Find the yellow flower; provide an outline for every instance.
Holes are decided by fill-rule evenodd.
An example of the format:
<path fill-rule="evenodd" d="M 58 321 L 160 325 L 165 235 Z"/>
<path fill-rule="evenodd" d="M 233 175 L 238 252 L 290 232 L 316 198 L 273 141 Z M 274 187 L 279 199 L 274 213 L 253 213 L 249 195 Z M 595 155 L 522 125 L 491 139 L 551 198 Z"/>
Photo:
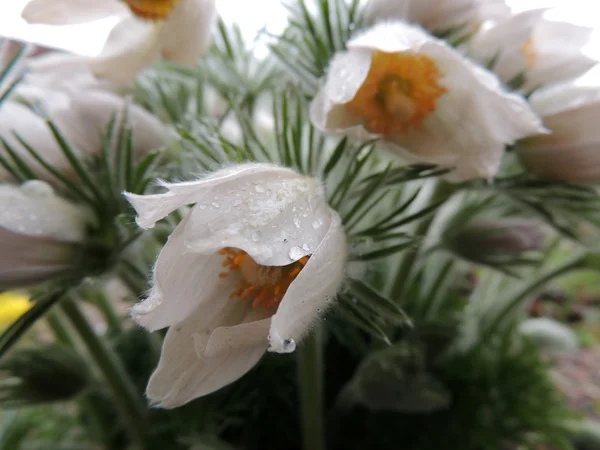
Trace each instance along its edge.
<path fill-rule="evenodd" d="M 32 304 L 27 296 L 11 292 L 6 292 L 1 294 L 0 295 L 0 330 L 6 329 L 20 317 L 31 308 Z"/>

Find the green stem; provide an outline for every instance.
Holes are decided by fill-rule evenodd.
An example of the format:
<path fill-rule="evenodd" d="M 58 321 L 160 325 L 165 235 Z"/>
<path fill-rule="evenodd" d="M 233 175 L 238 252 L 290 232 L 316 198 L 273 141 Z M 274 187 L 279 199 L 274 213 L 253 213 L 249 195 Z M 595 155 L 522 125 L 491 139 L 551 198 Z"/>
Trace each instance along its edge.
<path fill-rule="evenodd" d="M 92 435 L 99 440 L 103 440 L 103 444 L 102 449 L 109 450 L 112 446 L 109 438 L 110 434 L 106 428 L 101 413 L 101 407 L 96 407 L 96 402 L 88 396 L 81 396 L 78 402 L 81 409 L 86 411 L 90 418 L 90 430 Z M 55 311 L 50 311 L 46 316 L 47 321 L 58 342 L 70 348 L 75 348 L 75 345 L 59 314 Z"/>
<path fill-rule="evenodd" d="M 71 348 L 75 348 L 74 343 L 65 327 L 61 318 L 55 310 L 51 310 L 46 316 L 46 319 L 48 323 L 58 342 L 59 342 Z"/>
<path fill-rule="evenodd" d="M 96 297 L 96 304 L 102 313 L 107 323 L 109 330 L 114 333 L 121 331 L 121 320 L 114 308 L 110 298 L 106 294 L 106 293 L 102 291 L 97 293 Z"/>
<path fill-rule="evenodd" d="M 64 313 L 76 331 L 100 370 L 113 394 L 113 398 L 125 421 L 136 450 L 146 449 L 145 406 L 117 356 L 95 332 L 75 302 L 69 298 L 65 298 L 61 306 Z"/>
<path fill-rule="evenodd" d="M 391 291 L 392 299 L 396 302 L 401 303 L 408 286 L 411 276 L 414 270 L 419 256 L 421 252 L 421 246 L 415 246 L 406 251 L 404 258 L 401 261 L 394 279 Z M 457 186 L 443 181 L 439 180 L 426 204 L 424 208 L 440 201 L 449 199 L 457 190 Z M 425 238 L 435 217 L 435 213 L 421 220 L 415 230 L 415 235 Z"/>
<path fill-rule="evenodd" d="M 571 271 L 584 268 L 586 261 L 586 255 L 578 255 L 540 275 L 511 298 L 506 303 L 500 312 L 496 316 L 484 333 L 481 340 L 482 342 L 487 340 L 512 312 L 521 305 L 524 299 L 551 280 Z"/>
<path fill-rule="evenodd" d="M 323 405 L 323 363 L 321 330 L 317 328 L 302 344 L 298 351 L 298 374 L 300 390 L 300 400 L 303 446 L 303 450 L 325 450 L 324 416 Z"/>

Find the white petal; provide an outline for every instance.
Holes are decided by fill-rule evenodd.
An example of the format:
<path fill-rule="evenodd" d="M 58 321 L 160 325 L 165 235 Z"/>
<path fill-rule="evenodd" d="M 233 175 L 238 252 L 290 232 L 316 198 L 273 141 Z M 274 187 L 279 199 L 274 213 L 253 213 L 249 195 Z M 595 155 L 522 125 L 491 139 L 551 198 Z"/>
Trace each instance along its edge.
<path fill-rule="evenodd" d="M 166 408 L 173 408 L 188 402 L 193 399 L 213 392 L 241 377 L 257 363 L 266 350 L 266 340 L 255 346 L 235 348 L 216 357 L 202 357 L 210 338 L 212 330 L 202 330 L 204 322 L 203 311 L 196 311 L 193 315 L 180 324 L 170 328 L 164 342 L 158 367 L 150 379 L 147 390 L 148 397 L 153 401 Z"/>
<path fill-rule="evenodd" d="M 208 342 L 201 338 L 197 338 L 196 349 L 198 354 L 207 358 L 220 357 L 232 352 L 261 346 L 266 349 L 267 345 L 267 338 L 271 320 L 272 312 L 263 308 L 252 308 L 251 302 L 247 302 L 245 315 L 239 322 L 228 326 L 224 323 L 213 330 L 210 334 Z"/>
<path fill-rule="evenodd" d="M 25 7 L 22 13 L 22 17 L 29 23 L 40 23 L 54 25 L 63 25 L 83 23 L 111 16 L 115 14 L 124 12 L 126 9 L 125 5 L 115 0 L 31 0 Z"/>
<path fill-rule="evenodd" d="M 379 21 L 388 20 L 404 19 L 408 22 L 418 24 L 429 30 L 438 31 L 445 31 L 464 26 L 469 30 L 476 27 L 486 20 L 495 19 L 508 15 L 510 10 L 503 0 L 375 0 L 370 0 L 367 7 L 366 16 L 367 23 L 371 24 Z"/>
<path fill-rule="evenodd" d="M 525 145 L 529 147 L 568 146 L 583 144 L 591 144 L 600 142 L 600 128 L 597 124 L 600 111 L 600 89 L 596 88 L 579 86 L 568 83 L 559 85 L 551 89 L 542 90 L 532 96 L 531 101 L 532 106 L 543 115 L 545 124 L 552 132 L 551 134 L 528 139 Z"/>
<path fill-rule="evenodd" d="M 74 260 L 75 252 L 75 247 L 71 244 L 50 238 L 26 235 L 10 231 L 0 225 L 0 288 L 5 289 L 26 286 L 40 282 L 58 274 L 70 267 Z"/>
<path fill-rule="evenodd" d="M 328 231 L 323 240 L 296 279 L 292 282 L 271 322 L 269 334 L 269 351 L 286 353 L 293 350 L 295 346 L 309 331 L 319 316 L 324 313 L 326 309 L 332 305 L 343 278 L 346 259 L 346 243 L 340 220 L 336 213 L 332 212 L 333 216 Z"/>
<path fill-rule="evenodd" d="M 159 57 L 161 53 L 160 32 L 160 24 L 142 21 L 134 17 L 126 17 L 118 23 L 111 31 L 104 47 L 98 56 L 90 61 L 90 69 L 97 77 L 108 79 L 121 84 L 127 84 L 133 81 L 139 72 Z"/>
<path fill-rule="evenodd" d="M 83 240 L 86 234 L 87 221 L 85 212 L 80 208 L 55 195 L 51 187 L 42 181 L 30 181 L 20 186 L 4 184 L 0 185 L 0 226 L 17 233 L 25 235 L 44 237 L 70 242 L 77 242 Z"/>
<path fill-rule="evenodd" d="M 371 52 L 367 50 L 358 50 L 356 51 L 339 53 L 335 55 L 328 69 L 327 78 L 323 87 L 311 103 L 310 112 L 312 122 L 319 130 L 336 131 L 356 127 L 356 138 L 369 138 L 369 134 L 361 130 L 357 126 L 362 124 L 363 120 L 354 116 L 346 111 L 344 104 L 352 100 L 367 77 L 371 63 Z"/>
<path fill-rule="evenodd" d="M 347 49 L 354 50 L 371 51 L 376 50 L 389 53 L 394 53 L 408 51 L 418 53 L 423 45 L 435 39 L 419 27 L 413 26 L 401 21 L 394 22 L 382 23 L 370 28 L 366 31 L 350 40 L 347 45 Z"/>
<path fill-rule="evenodd" d="M 261 265 L 278 266 L 290 264 L 305 256 L 313 253 L 327 232 L 331 218 L 331 214 L 321 187 L 313 178 L 299 175 L 292 171 L 286 171 L 284 177 L 278 169 L 261 174 L 260 178 L 240 177 L 234 184 L 222 185 L 214 190 L 194 206 L 189 223 L 186 228 L 186 244 L 190 249 L 203 253 L 213 253 L 225 247 L 232 247 L 242 249 Z"/>
<path fill-rule="evenodd" d="M 17 87 L 17 93 L 20 93 L 22 86 L 44 88 L 55 90 L 65 90 L 69 91 L 78 89 L 91 87 L 98 88 L 110 88 L 105 82 L 101 83 L 90 71 L 88 65 L 90 58 L 85 56 L 64 53 L 55 53 L 51 52 L 27 59 L 25 62 L 28 70 L 26 75 L 25 82 Z"/>
<path fill-rule="evenodd" d="M 346 130 L 355 127 L 359 130 L 364 122 L 362 118 L 356 117 L 349 113 L 344 105 L 336 105 L 330 100 L 326 99 L 324 91 L 320 91 L 313 100 L 310 106 L 310 115 L 311 121 L 319 130 L 335 132 L 339 130 Z"/>
<path fill-rule="evenodd" d="M 159 38 L 162 46 L 162 54 L 164 58 L 183 65 L 193 66 L 209 47 L 212 26 L 216 15 L 215 0 L 183 0 L 172 12 L 161 29 Z"/>
<path fill-rule="evenodd" d="M 238 180 L 243 179 L 247 182 L 254 182 L 258 183 L 267 176 L 287 178 L 292 177 L 297 177 L 296 173 L 289 169 L 268 164 L 248 163 L 228 167 L 197 181 L 178 183 L 164 183 L 163 185 L 168 189 L 167 193 L 152 195 L 138 195 L 127 193 L 125 194 L 138 214 L 136 221 L 140 227 L 145 229 L 152 228 L 156 222 L 162 219 L 175 210 L 183 206 L 196 203 L 204 199 L 213 189 L 228 190 L 234 190 L 238 184 Z"/>
<path fill-rule="evenodd" d="M 365 20 L 367 24 L 373 24 L 379 21 L 401 19 L 408 20 L 410 8 L 412 4 L 412 0 L 398 0 L 394 1 L 386 0 L 369 0 L 365 12 Z M 431 2 L 426 0 L 421 0 L 421 2 L 426 4 L 431 7 Z"/>
<path fill-rule="evenodd" d="M 42 178 L 47 180 L 52 178 L 49 174 L 26 150 L 13 135 L 15 132 L 57 169 L 62 172 L 67 171 L 70 166 L 44 120 L 36 114 L 27 106 L 10 101 L 5 101 L 0 108 L 0 134 L 7 142 L 27 163 Z M 0 181 L 7 181 L 13 178 L 4 168 L 0 168 Z M 0 145 L 0 153 L 6 154 L 4 149 Z"/>
<path fill-rule="evenodd" d="M 190 252 L 185 243 L 184 234 L 189 218 L 189 214 L 176 228 L 159 255 L 154 271 L 154 284 L 153 289 L 146 300 L 135 305 L 132 309 L 132 318 L 139 324 L 152 331 L 172 325 L 182 321 L 196 309 L 202 308 L 205 326 L 211 323 L 214 319 L 228 303 L 228 296 L 235 289 L 230 278 L 222 279 L 218 274 L 224 270 L 222 266 L 223 257 L 218 254 L 210 254 L 206 255 Z"/>
<path fill-rule="evenodd" d="M 519 157 L 524 166 L 537 175 L 544 178 L 553 180 L 579 183 L 600 181 L 600 140 L 587 144 L 580 144 L 555 146 L 525 147 L 519 150 Z"/>
<path fill-rule="evenodd" d="M 521 47 L 532 37 L 534 27 L 543 20 L 544 9 L 537 9 L 518 14 L 492 27 L 484 29 L 473 37 L 469 42 L 468 55 L 486 66 L 490 61 L 495 60 L 493 69 L 503 81 L 507 82 L 520 73 L 525 71 L 527 67 L 527 61 Z"/>
<path fill-rule="evenodd" d="M 327 79 L 323 88 L 326 99 L 332 103 L 337 104 L 346 103 L 353 99 L 356 93 L 365 80 L 370 69 L 372 56 L 370 50 L 358 50 L 350 52 L 344 52 L 336 54 L 332 60 L 328 70 Z M 351 43 L 347 45 L 350 47 Z"/>
<path fill-rule="evenodd" d="M 50 117 L 54 120 L 59 129 L 63 131 L 69 142 L 84 153 L 99 154 L 101 147 L 101 137 L 112 118 L 115 114 L 118 124 L 126 107 L 127 113 L 127 122 L 132 130 L 133 149 L 136 154 L 144 154 L 166 144 L 168 133 L 167 128 L 154 116 L 139 106 L 131 103 L 126 106 L 126 100 L 112 93 L 98 90 L 87 90 L 83 91 L 73 91 L 69 96 L 68 106 L 56 109 L 50 113 Z"/>
<path fill-rule="evenodd" d="M 536 55 L 533 67 L 529 68 L 526 79 L 526 84 L 522 91 L 526 92 L 536 88 L 576 77 L 580 75 L 597 64 L 597 61 L 583 54 L 581 50 L 590 40 L 592 29 L 578 26 L 569 23 L 544 20 L 534 29 L 532 38 L 536 48 L 535 51 Z"/>
<path fill-rule="evenodd" d="M 580 86 L 572 82 L 561 83 L 544 89 L 541 89 L 532 94 L 529 100 L 532 107 L 541 117 L 548 117 L 563 113 L 574 112 L 580 108 L 589 105 L 600 103 L 600 86 Z"/>

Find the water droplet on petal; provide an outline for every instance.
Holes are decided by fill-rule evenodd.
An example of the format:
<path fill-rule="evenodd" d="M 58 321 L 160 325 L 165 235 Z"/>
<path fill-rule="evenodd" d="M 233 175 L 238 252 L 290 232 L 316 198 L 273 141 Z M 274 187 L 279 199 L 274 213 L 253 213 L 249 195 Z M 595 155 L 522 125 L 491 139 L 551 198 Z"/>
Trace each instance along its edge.
<path fill-rule="evenodd" d="M 305 251 L 310 251 L 310 248 L 307 243 L 305 243 L 302 245 L 302 249 Z"/>
<path fill-rule="evenodd" d="M 216 208 L 219 208 L 220 206 L 220 204 L 216 202 L 212 202 L 212 206 Z"/>
<path fill-rule="evenodd" d="M 301 248 L 297 246 L 295 246 L 290 249 L 289 254 L 289 258 L 293 260 L 294 261 L 296 261 L 305 256 L 305 251 Z"/>
<path fill-rule="evenodd" d="M 256 232 L 252 233 L 251 238 L 253 242 L 258 242 L 261 237 L 261 234 L 263 234 L 259 231 L 254 231 Z"/>
<path fill-rule="evenodd" d="M 314 230 L 318 229 L 321 225 L 321 222 L 317 220 L 315 220 L 312 222 L 312 226 Z"/>
<path fill-rule="evenodd" d="M 288 353 L 294 352 L 296 348 L 296 344 L 294 340 L 295 339 L 288 338 L 284 340 L 283 341 L 283 352 Z"/>
<path fill-rule="evenodd" d="M 264 187 L 260 185 L 256 185 L 255 187 L 255 191 L 258 193 L 263 193 L 265 192 L 265 188 Z"/>

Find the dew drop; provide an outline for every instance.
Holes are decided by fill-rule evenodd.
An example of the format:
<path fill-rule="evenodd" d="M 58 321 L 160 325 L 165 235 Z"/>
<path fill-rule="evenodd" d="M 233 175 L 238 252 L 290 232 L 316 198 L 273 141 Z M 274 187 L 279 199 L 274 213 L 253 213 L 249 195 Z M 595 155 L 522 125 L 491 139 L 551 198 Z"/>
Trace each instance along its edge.
<path fill-rule="evenodd" d="M 301 250 L 303 249 L 297 246 L 295 246 L 290 249 L 289 254 L 289 258 L 295 261 L 299 260 L 301 258 L 305 255 L 305 251 Z"/>
<path fill-rule="evenodd" d="M 318 229 L 321 225 L 320 221 L 316 220 L 315 219 L 312 223 L 313 230 L 314 229 Z"/>
<path fill-rule="evenodd" d="M 253 242 L 258 242 L 261 237 L 261 232 L 259 231 L 254 231 L 256 232 L 252 233 L 251 238 Z"/>
<path fill-rule="evenodd" d="M 218 208 L 220 207 L 220 204 L 217 202 L 213 202 L 211 203 L 213 207 Z"/>
<path fill-rule="evenodd" d="M 283 352 L 288 353 L 289 353 L 293 352 L 296 348 L 296 344 L 294 340 L 295 339 L 288 338 L 284 340 L 283 341 Z"/>
<path fill-rule="evenodd" d="M 255 191 L 258 193 L 263 193 L 265 192 L 265 188 L 264 187 L 260 185 L 256 185 L 255 187 Z"/>
<path fill-rule="evenodd" d="M 302 249 L 305 251 L 310 251 L 310 248 L 307 243 L 305 243 L 302 245 Z"/>

